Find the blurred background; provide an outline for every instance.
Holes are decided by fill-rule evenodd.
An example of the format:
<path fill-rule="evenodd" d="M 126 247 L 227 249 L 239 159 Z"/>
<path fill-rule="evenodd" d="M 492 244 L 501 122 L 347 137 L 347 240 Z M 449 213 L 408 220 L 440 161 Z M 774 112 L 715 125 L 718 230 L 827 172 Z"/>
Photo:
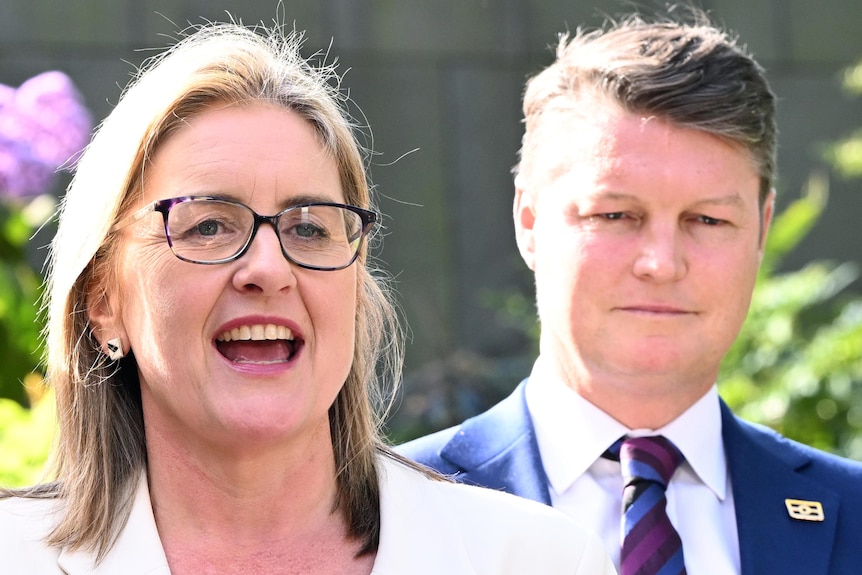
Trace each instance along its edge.
<path fill-rule="evenodd" d="M 637 7 L 647 15 L 665 4 L 611 0 L 112 0 L 4 0 L 0 6 L 0 83 L 12 90 L 45 71 L 59 70 L 72 80 L 94 124 L 106 117 L 139 63 L 173 41 L 186 26 L 233 17 L 247 24 L 281 22 L 306 32 L 306 53 L 324 50 L 338 60 L 344 87 L 355 103 L 354 116 L 371 127 L 361 137 L 371 151 L 370 176 L 376 187 L 386 230 L 376 253 L 393 276 L 410 333 L 404 387 L 396 402 L 388 433 L 396 442 L 461 421 L 509 393 L 530 370 L 537 332 L 531 277 L 517 254 L 511 221 L 512 177 L 521 135 L 520 100 L 525 79 L 550 63 L 558 32 L 592 26 Z M 862 9 L 857 0 L 700 0 L 715 22 L 737 33 L 765 68 L 779 99 L 779 211 L 785 220 L 777 228 L 750 320 L 722 375 L 721 393 L 745 415 L 815 445 L 862 459 L 862 289 L 857 268 L 862 265 L 862 134 L 862 33 Z M 41 399 L 34 313 L 28 306 L 35 295 L 51 225 L 35 233 L 46 206 L 3 191 L 5 233 L 0 308 L 0 346 L 10 358 L 0 356 L 0 395 L 11 398 L 0 406 L 0 483 L 5 456 L 8 466 L 37 464 L 48 438 L 35 410 Z M 60 196 L 70 176 L 63 172 L 43 185 L 50 198 Z"/>

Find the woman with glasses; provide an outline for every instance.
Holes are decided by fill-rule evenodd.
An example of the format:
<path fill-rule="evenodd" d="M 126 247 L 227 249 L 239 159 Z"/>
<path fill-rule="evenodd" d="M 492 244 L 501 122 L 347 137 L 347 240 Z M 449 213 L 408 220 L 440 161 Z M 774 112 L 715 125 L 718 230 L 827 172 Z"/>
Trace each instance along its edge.
<path fill-rule="evenodd" d="M 215 24 L 202 27 L 148 64 L 95 135 L 65 197 L 51 254 L 47 301 L 47 371 L 58 401 L 59 434 L 54 461 L 56 481 L 5 494 L 0 504 L 0 569 L 4 574 L 373 573 L 398 575 L 432 573 L 602 573 L 612 571 L 597 541 L 548 508 L 499 493 L 455 485 L 398 458 L 381 441 L 373 407 L 380 402 L 382 385 L 399 381 L 400 331 L 386 285 L 367 260 L 367 239 L 377 223 L 361 156 L 331 65 L 310 63 L 299 55 L 300 35 Z"/>

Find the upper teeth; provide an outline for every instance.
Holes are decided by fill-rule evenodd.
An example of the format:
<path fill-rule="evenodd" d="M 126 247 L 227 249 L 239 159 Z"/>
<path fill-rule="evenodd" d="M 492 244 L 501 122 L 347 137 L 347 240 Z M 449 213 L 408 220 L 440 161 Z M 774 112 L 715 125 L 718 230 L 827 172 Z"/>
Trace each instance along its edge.
<path fill-rule="evenodd" d="M 255 324 L 257 325 L 241 326 L 224 332 L 217 337 L 217 340 L 225 342 L 232 341 L 249 340 L 253 341 L 274 340 L 294 340 L 292 330 L 284 326 L 272 324 Z"/>

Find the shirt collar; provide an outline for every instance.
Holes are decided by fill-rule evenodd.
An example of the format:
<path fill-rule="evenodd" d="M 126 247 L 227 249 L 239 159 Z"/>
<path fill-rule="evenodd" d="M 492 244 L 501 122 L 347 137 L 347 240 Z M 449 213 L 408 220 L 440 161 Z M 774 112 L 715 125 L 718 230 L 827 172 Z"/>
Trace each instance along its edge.
<path fill-rule="evenodd" d="M 527 406 L 532 418 L 544 468 L 552 488 L 558 493 L 563 493 L 596 462 L 610 445 L 623 435 L 663 435 L 673 442 L 682 453 L 694 473 L 721 501 L 727 496 L 727 465 L 722 439 L 720 405 L 715 385 L 699 400 L 673 421 L 658 430 L 631 430 L 575 392 L 549 370 L 543 367 L 541 357 L 535 363 L 525 391 Z"/>
<path fill-rule="evenodd" d="M 713 384 L 706 394 L 677 418 L 655 432 L 670 439 L 682 453 L 687 463 L 698 477 L 722 502 L 727 494 L 727 463 L 723 443 L 720 404 L 717 388 Z"/>

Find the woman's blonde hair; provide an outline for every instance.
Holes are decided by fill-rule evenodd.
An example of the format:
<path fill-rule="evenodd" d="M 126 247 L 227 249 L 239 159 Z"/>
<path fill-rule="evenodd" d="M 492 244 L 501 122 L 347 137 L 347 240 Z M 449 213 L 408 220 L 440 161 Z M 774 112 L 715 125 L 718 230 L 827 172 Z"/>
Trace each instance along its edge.
<path fill-rule="evenodd" d="M 323 146 L 337 162 L 346 203 L 372 208 L 362 149 L 357 142 L 345 95 L 339 91 L 340 78 L 325 58 L 307 60 L 299 54 L 303 35 L 276 27 L 250 29 L 237 24 L 209 24 L 193 30 L 167 51 L 148 60 L 99 129 L 81 160 L 61 207 L 58 231 L 51 247 L 45 306 L 47 310 L 47 376 L 56 391 L 60 432 L 54 462 L 57 482 L 33 490 L 30 494 L 65 498 L 64 514 L 48 542 L 61 546 L 91 549 L 103 556 L 128 518 L 134 491 L 147 462 L 139 384 L 133 355 L 118 364 L 108 362 L 90 328 L 87 311 L 116 277 L 118 237 L 110 229 L 135 203 L 150 158 L 162 139 L 193 116 L 216 104 L 241 105 L 259 102 L 285 107 L 312 124 Z M 382 382 L 392 385 L 399 380 L 402 357 L 401 332 L 392 298 L 380 271 L 371 268 L 365 250 L 358 261 L 358 295 L 355 330 L 356 342 L 351 372 L 329 412 L 338 482 L 338 507 L 347 517 L 351 535 L 363 543 L 363 552 L 376 550 L 379 536 L 379 509 L 375 454 L 383 449 L 375 408 L 382 395 Z"/>

